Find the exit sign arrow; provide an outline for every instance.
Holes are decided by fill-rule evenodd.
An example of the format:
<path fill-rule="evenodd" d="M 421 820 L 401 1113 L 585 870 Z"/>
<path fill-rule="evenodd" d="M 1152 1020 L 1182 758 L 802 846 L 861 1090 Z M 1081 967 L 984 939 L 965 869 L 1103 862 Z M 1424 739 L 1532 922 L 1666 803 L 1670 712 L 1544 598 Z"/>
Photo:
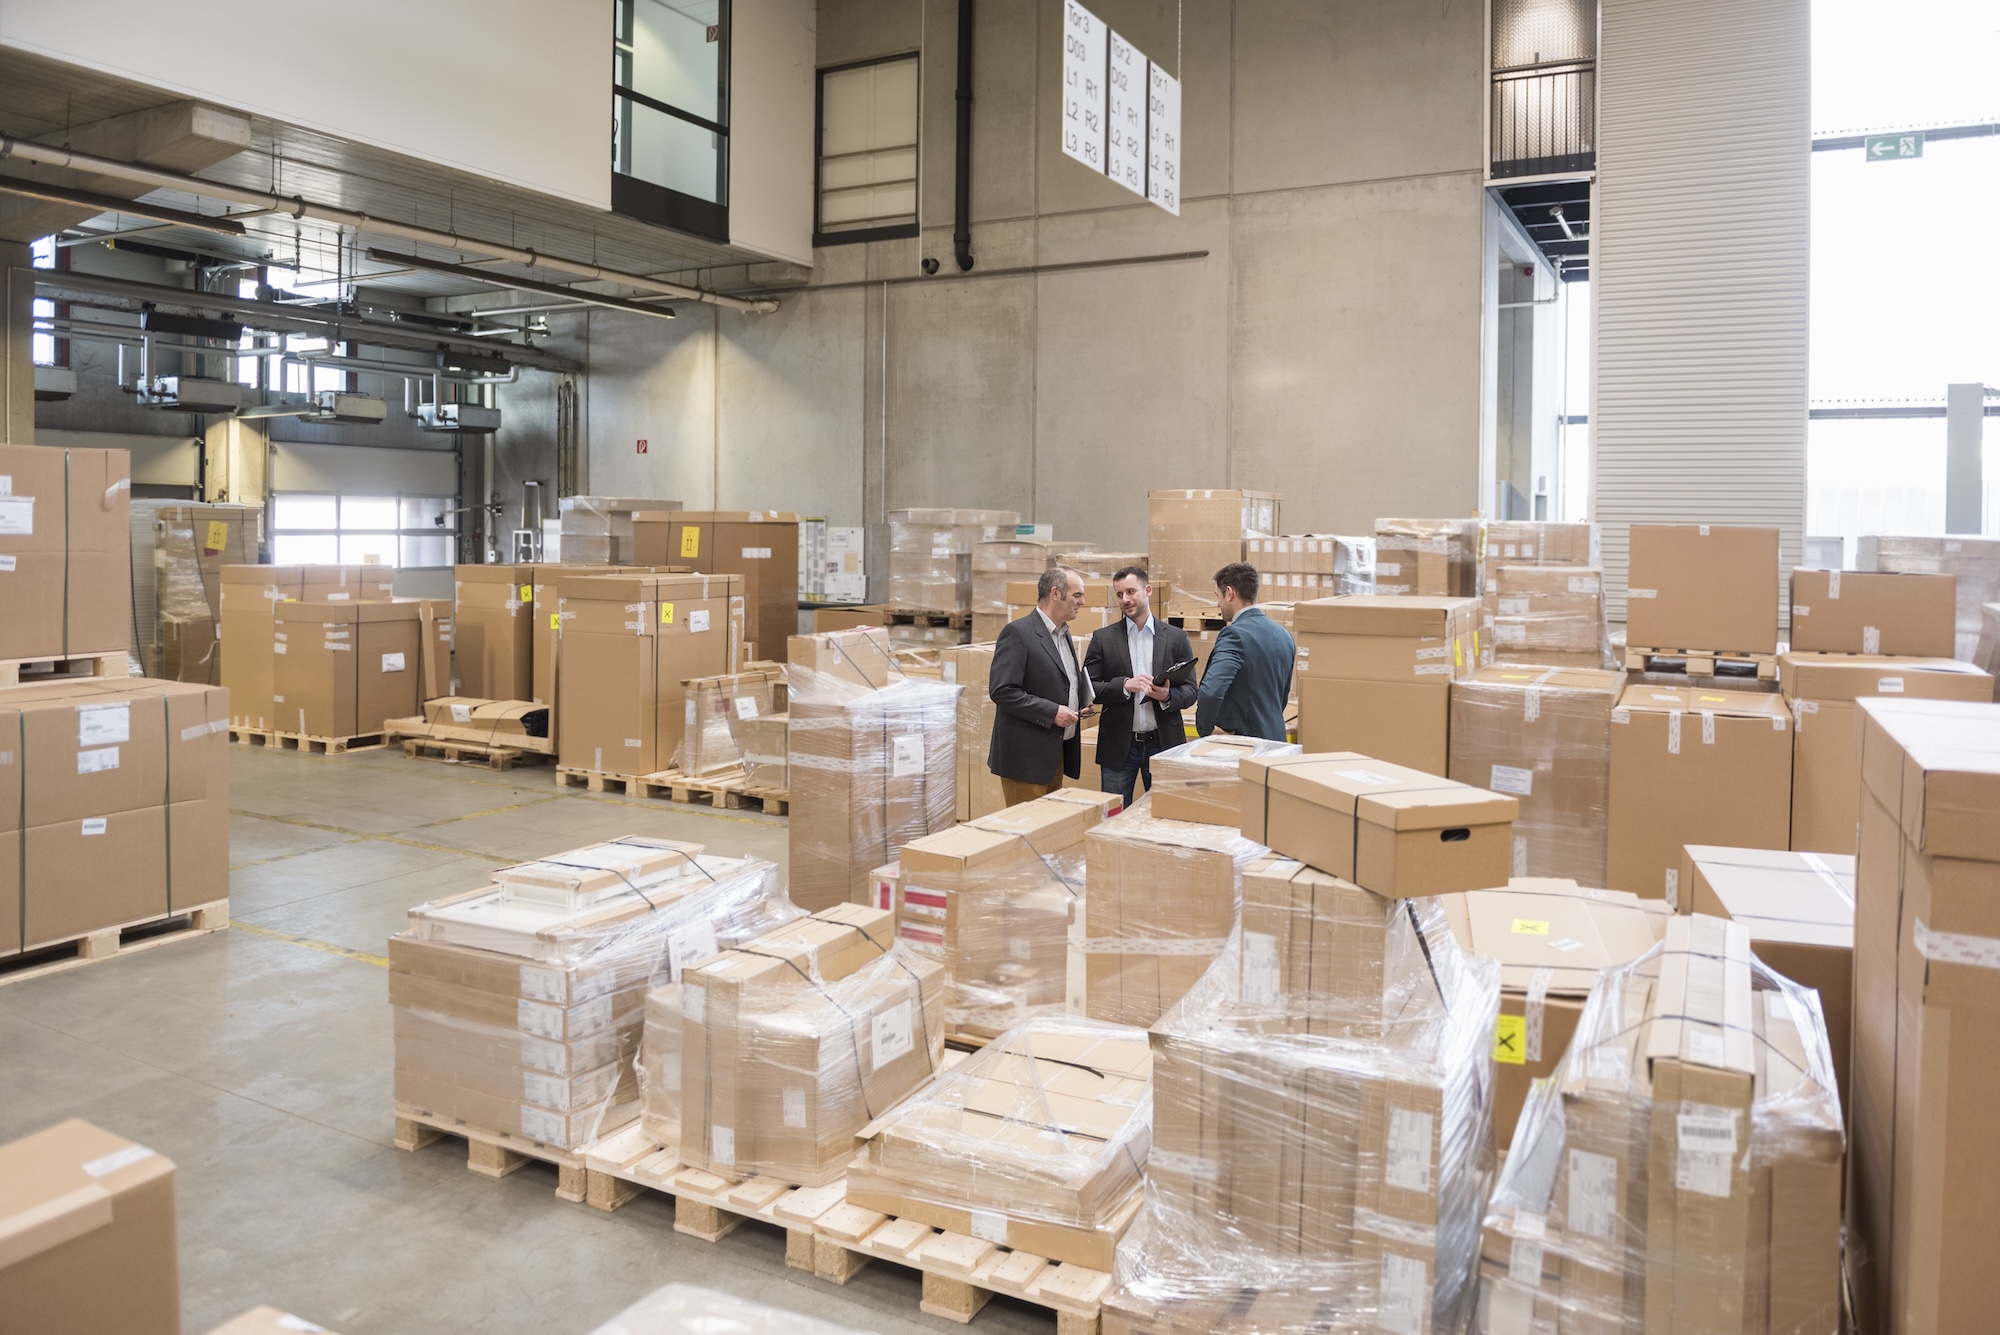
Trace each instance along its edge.
<path fill-rule="evenodd" d="M 1902 134 L 1865 136 L 1864 153 L 1867 160 L 1872 161 L 1899 159 L 1917 159 L 1923 156 L 1924 136 L 1922 131 Z"/>

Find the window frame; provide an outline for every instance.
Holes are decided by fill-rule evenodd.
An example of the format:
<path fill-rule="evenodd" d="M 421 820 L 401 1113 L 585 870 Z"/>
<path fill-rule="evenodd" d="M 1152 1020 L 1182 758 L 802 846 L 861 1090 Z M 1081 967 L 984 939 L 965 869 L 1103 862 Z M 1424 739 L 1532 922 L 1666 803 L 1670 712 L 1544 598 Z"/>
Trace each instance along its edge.
<path fill-rule="evenodd" d="M 915 49 L 822 67 L 815 71 L 815 111 L 812 246 L 819 247 L 919 237 L 921 232 L 922 142 L 923 91 L 921 49 Z M 917 85 L 917 117 L 915 150 L 918 167 L 916 182 L 917 218 L 909 223 L 826 232 L 821 228 L 821 206 L 823 201 L 824 121 L 824 82 L 827 75 L 907 60 L 916 63 Z"/>
<path fill-rule="evenodd" d="M 388 565 L 390 569 L 445 569 L 456 562 L 448 561 L 442 566 L 404 565 L 404 540 L 415 538 L 438 538 L 447 540 L 447 554 L 454 554 L 459 532 L 454 511 L 457 503 L 454 497 L 428 493 L 339 491 L 287 489 L 273 492 L 269 533 L 270 549 L 276 564 L 288 564 L 277 558 L 279 540 L 283 537 L 325 537 L 334 539 L 336 556 L 342 536 L 381 536 L 394 538 L 396 561 Z M 280 507 L 277 503 L 287 497 L 327 498 L 334 502 L 334 525 L 330 527 L 280 527 L 277 521 Z M 350 498 L 371 500 L 393 500 L 397 513 L 397 526 L 392 528 L 346 528 L 342 522 L 344 502 Z M 448 520 L 447 525 L 414 527 L 402 523 L 403 508 L 406 501 L 434 501 L 441 504 Z"/>
<path fill-rule="evenodd" d="M 712 121 L 618 83 L 616 60 L 621 40 L 618 18 L 620 10 L 632 10 L 636 24 L 636 0 L 614 0 L 614 76 L 611 82 L 613 125 L 619 125 L 619 98 L 709 131 L 718 138 L 716 201 L 708 201 L 619 171 L 614 148 L 611 176 L 611 209 L 615 213 L 724 244 L 729 241 L 728 212 L 730 173 L 730 95 L 732 32 L 732 0 L 718 0 L 718 75 L 717 108 L 719 120 Z"/>

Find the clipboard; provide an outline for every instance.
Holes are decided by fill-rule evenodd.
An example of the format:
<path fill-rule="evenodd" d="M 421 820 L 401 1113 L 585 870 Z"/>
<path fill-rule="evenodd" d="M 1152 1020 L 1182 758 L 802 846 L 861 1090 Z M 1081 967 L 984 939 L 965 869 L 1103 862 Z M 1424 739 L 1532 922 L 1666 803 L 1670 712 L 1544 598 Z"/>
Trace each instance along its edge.
<path fill-rule="evenodd" d="M 1193 675 L 1197 660 L 1192 657 L 1171 666 L 1163 673 L 1155 677 L 1155 681 L 1161 681 L 1172 685 L 1193 684 Z"/>

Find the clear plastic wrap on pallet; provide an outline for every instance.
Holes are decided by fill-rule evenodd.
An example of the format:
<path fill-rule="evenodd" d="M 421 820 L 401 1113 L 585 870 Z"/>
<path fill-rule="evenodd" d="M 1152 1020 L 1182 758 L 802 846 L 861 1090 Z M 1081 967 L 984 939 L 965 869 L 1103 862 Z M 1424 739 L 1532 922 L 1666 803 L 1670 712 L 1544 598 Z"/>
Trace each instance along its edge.
<path fill-rule="evenodd" d="M 1384 901 L 1347 887 L 1366 902 L 1364 947 L 1381 971 L 1354 994 L 1286 990 L 1308 976 L 1267 970 L 1233 947 L 1153 1029 L 1154 1124 L 1144 1209 L 1118 1252 L 1105 1335 L 1232 1333 L 1275 1335 L 1389 1331 L 1421 1335 L 1461 1331 L 1471 1309 L 1481 1207 L 1491 1172 L 1491 1047 L 1499 996 L 1498 966 L 1458 950 L 1438 899 Z M 1357 937 L 1342 930 L 1329 941 L 1336 951 Z"/>
<path fill-rule="evenodd" d="M 864 1335 L 861 1331 L 733 1295 L 676 1282 L 649 1294 L 592 1331 L 590 1335 Z"/>
<path fill-rule="evenodd" d="M 776 665 L 727 674 L 687 679 L 685 733 L 672 768 L 697 777 L 745 768 L 743 725 L 771 715 L 778 707 L 776 700 L 783 690 L 784 671 Z"/>
<path fill-rule="evenodd" d="M 957 747 L 959 684 L 910 676 L 895 662 L 883 627 L 792 638 L 788 666 L 788 726 L 790 886 L 793 900 L 809 911 L 857 899 L 872 869 L 893 860 L 903 843 L 952 825 L 956 817 Z"/>
<path fill-rule="evenodd" d="M 951 1031 L 992 1037 L 1034 1017 L 1063 1013 L 1067 1003 L 1069 942 L 1084 892 L 1084 836 L 1121 805 L 1119 795 L 1065 788 L 902 845 L 894 901 L 898 942 L 946 970 L 946 1016 Z"/>
<path fill-rule="evenodd" d="M 945 1031 L 943 971 L 894 942 L 891 912 L 845 903 L 787 925 L 687 970 L 680 987 L 680 1151 L 683 1162 L 728 1178 L 753 1174 L 803 1185 L 823 1185 L 841 1176 L 859 1147 L 858 1133 L 930 1080 L 941 1064 Z M 668 1072 L 647 1065 L 647 1080 L 665 1092 L 676 1082 Z M 656 1061 L 670 1060 L 667 1043 L 652 1047 Z M 664 1003 L 654 1011 L 663 1024 L 671 1021 Z"/>
<path fill-rule="evenodd" d="M 1602 572 L 1591 567 L 1503 565 L 1489 568 L 1485 595 L 1482 601 L 1482 656 L 1489 665 L 1494 662 L 1594 668 L 1607 667 L 1612 663 Z"/>
<path fill-rule="evenodd" d="M 1145 1030 L 1070 1017 L 1039 1017 L 995 1039 L 872 1128 L 865 1150 L 848 1170 L 847 1202 L 1065 1262 L 1108 1270 L 1117 1240 L 1136 1213 L 1151 1136 L 1151 1055 Z"/>
<path fill-rule="evenodd" d="M 1584 668 L 1522 666 L 1490 666 L 1451 684 L 1448 778 L 1518 798 L 1519 812 L 1513 827 L 1512 875 L 1563 878 L 1588 886 L 1605 885 L 1609 812 L 1611 717 L 1625 684 L 1624 673 Z"/>
<path fill-rule="evenodd" d="M 1375 522 L 1376 555 L 1374 591 L 1379 594 L 1448 597 L 1477 597 L 1481 590 L 1481 525 L 1478 519 L 1378 518 Z"/>
<path fill-rule="evenodd" d="M 1956 658 L 1971 661 L 1978 645 L 1983 623 L 1982 606 L 2000 600 L 2000 540 L 1989 538 L 1864 535 L 1859 538 L 1855 568 L 1861 571 L 1904 573 L 1942 573 L 1956 576 Z"/>
<path fill-rule="evenodd" d="M 971 563 L 972 591 L 970 610 L 976 613 L 1004 614 L 1007 604 L 1006 588 L 1009 581 L 1037 578 L 1042 571 L 1057 561 L 1058 544 L 1048 539 L 1011 536 L 974 544 Z"/>
<path fill-rule="evenodd" d="M 1756 962 L 1741 924 L 1695 914 L 1671 919 L 1665 941 L 1632 963 L 1604 971 L 1591 992 L 1559 1073 L 1531 1091 L 1483 1225 L 1475 1330 L 1489 1335 L 1675 1329 L 1829 1335 L 1839 1330 L 1843 1125 L 1819 997 Z"/>
<path fill-rule="evenodd" d="M 973 552 L 977 544 L 1011 537 L 1019 519 L 1017 512 L 975 509 L 929 508 L 891 511 L 889 516 L 890 544 L 889 550 L 890 606 L 900 609 L 940 612 L 969 612 L 971 608 Z"/>
<path fill-rule="evenodd" d="M 1243 871 L 1269 851 L 1232 827 L 1155 817 L 1149 794 L 1122 814 L 1093 828 L 1084 839 L 1087 888 L 1083 928 L 1073 936 L 1071 949 L 1081 955 L 1083 1010 L 1089 1017 L 1124 1024 L 1149 1025 L 1184 995 L 1223 949 L 1237 921 Z"/>
<path fill-rule="evenodd" d="M 1156 754 L 1150 761 L 1153 782 L 1148 791 L 1152 812 L 1162 818 L 1226 826 L 1241 824 L 1241 791 L 1240 766 L 1242 759 L 1300 753 L 1299 745 L 1256 738 L 1216 735 L 1183 743 Z"/>
<path fill-rule="evenodd" d="M 586 1144 L 633 1104 L 639 1092 L 633 1064 L 648 990 L 677 980 L 687 965 L 801 916 L 778 889 L 776 867 L 761 859 L 708 856 L 696 845 L 634 836 L 499 870 L 493 885 L 412 908 L 408 930 L 389 939 L 397 1100 L 423 1111 L 570 1149 Z"/>
<path fill-rule="evenodd" d="M 1483 555 L 1489 567 L 1504 564 L 1601 568 L 1601 534 L 1598 524 L 1584 522 L 1493 520 L 1484 524 Z"/>

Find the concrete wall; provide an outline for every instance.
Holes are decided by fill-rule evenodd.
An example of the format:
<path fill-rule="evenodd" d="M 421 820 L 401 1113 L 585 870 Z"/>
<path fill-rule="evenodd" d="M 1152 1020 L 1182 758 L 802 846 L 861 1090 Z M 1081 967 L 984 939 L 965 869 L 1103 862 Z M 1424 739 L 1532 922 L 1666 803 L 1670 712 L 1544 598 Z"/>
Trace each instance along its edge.
<path fill-rule="evenodd" d="M 1060 0 L 981 4 L 975 38 L 972 274 L 959 277 L 951 257 L 956 5 L 948 0 L 821 0 L 817 41 L 821 66 L 921 49 L 920 238 L 818 249 L 812 288 L 786 295 L 778 315 L 755 316 L 684 306 L 673 323 L 608 312 L 553 318 L 554 348 L 586 360 L 586 484 L 591 491 L 666 495 L 693 505 L 790 508 L 843 523 L 878 523 L 888 508 L 949 504 L 1012 507 L 1068 536 L 1143 548 L 1148 487 L 1243 486 L 1284 491 L 1286 528 L 1356 530 L 1383 513 L 1468 514 L 1480 501 L 1483 271 L 1487 244 L 1482 175 L 1483 11 L 1465 0 L 1280 0 L 1181 7 L 1169 0 L 1098 0 L 1098 14 L 1183 79 L 1184 213 L 1176 220 L 1063 156 L 1056 141 Z M 1206 250 L 1201 259 L 995 276 L 995 271 Z M 914 280 L 923 257 L 941 260 L 937 278 Z"/>

